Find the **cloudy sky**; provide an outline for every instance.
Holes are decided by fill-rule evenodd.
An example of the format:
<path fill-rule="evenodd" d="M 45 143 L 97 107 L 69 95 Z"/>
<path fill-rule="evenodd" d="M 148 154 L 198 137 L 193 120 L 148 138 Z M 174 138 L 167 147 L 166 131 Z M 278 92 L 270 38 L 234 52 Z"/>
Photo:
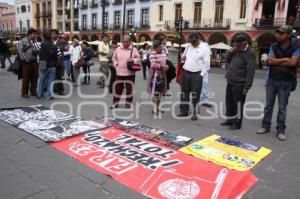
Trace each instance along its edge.
<path fill-rule="evenodd" d="M 5 2 L 10 4 L 14 4 L 15 0 L 0 0 L 0 2 Z"/>

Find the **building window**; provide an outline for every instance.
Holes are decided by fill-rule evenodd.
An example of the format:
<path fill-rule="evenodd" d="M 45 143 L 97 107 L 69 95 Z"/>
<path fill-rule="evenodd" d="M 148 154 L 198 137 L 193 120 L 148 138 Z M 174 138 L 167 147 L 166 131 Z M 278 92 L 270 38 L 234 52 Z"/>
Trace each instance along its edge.
<path fill-rule="evenodd" d="M 246 0 L 240 0 L 240 17 L 241 19 L 245 19 L 246 17 L 246 8 L 247 4 L 246 6 Z"/>
<path fill-rule="evenodd" d="M 23 31 L 22 22 L 23 21 L 19 21 L 19 25 L 21 33 Z"/>
<path fill-rule="evenodd" d="M 114 14 L 114 25 L 116 29 L 119 28 L 120 28 L 120 11 L 116 11 Z"/>
<path fill-rule="evenodd" d="M 182 15 L 182 4 L 175 4 L 175 20 L 180 20 Z"/>
<path fill-rule="evenodd" d="M 142 24 L 140 25 L 145 26 L 149 26 L 149 9 L 148 8 L 146 9 L 142 9 L 141 18 L 141 20 Z"/>
<path fill-rule="evenodd" d="M 104 19 L 104 27 L 107 28 L 108 28 L 108 12 L 105 12 Z"/>
<path fill-rule="evenodd" d="M 51 19 L 48 19 L 48 29 L 51 30 L 52 28 L 52 26 Z"/>
<path fill-rule="evenodd" d="M 82 6 L 85 7 L 87 6 L 87 0 L 83 0 L 82 2 Z"/>
<path fill-rule="evenodd" d="M 127 13 L 128 11 L 127 18 L 127 26 L 130 27 L 134 27 L 134 10 L 128 10 Z"/>
<path fill-rule="evenodd" d="M 27 30 L 31 29 L 30 28 L 30 20 L 27 20 Z"/>
<path fill-rule="evenodd" d="M 196 2 L 194 5 L 194 26 L 199 27 L 201 25 L 201 21 L 202 7 L 202 2 Z"/>
<path fill-rule="evenodd" d="M 85 30 L 87 29 L 87 17 L 88 16 L 84 15 L 82 17 L 82 29 Z"/>
<path fill-rule="evenodd" d="M 23 5 L 21 7 L 21 13 L 25 13 L 26 11 L 26 7 L 27 6 Z"/>
<path fill-rule="evenodd" d="M 164 9 L 163 5 L 159 5 L 159 21 L 163 21 L 163 7 Z"/>
<path fill-rule="evenodd" d="M 92 29 L 97 29 L 97 14 L 92 14 Z"/>
<path fill-rule="evenodd" d="M 28 5 L 28 12 L 30 12 L 30 5 Z"/>
<path fill-rule="evenodd" d="M 37 29 L 40 30 L 40 20 L 38 18 L 36 22 L 37 22 Z"/>
<path fill-rule="evenodd" d="M 19 7 L 17 7 L 17 12 L 19 15 Z"/>
<path fill-rule="evenodd" d="M 223 22 L 223 17 L 224 5 L 224 1 L 222 0 L 216 0 L 215 15 L 215 26 L 222 26 Z"/>

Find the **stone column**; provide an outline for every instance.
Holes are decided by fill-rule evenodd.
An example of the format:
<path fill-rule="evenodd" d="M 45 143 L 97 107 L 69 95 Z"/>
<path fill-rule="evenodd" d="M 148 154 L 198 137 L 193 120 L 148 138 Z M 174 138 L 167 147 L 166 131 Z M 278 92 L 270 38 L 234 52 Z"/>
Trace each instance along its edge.
<path fill-rule="evenodd" d="M 73 33 L 74 31 L 74 0 L 70 0 L 70 5 L 71 19 L 70 18 L 71 22 L 71 26 L 70 24 L 71 30 L 70 32 Z"/>

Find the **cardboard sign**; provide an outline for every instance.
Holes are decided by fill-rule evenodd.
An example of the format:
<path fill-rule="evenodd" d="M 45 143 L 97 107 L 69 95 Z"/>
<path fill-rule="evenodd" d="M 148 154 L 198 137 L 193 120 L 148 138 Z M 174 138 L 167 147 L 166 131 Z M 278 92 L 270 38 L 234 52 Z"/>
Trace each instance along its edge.
<path fill-rule="evenodd" d="M 5 109 L 0 110 L 0 120 L 4 121 L 35 136 L 47 142 L 52 142 L 62 140 L 66 138 L 96 130 L 99 130 L 106 127 L 105 125 L 97 123 L 93 121 L 89 120 L 83 120 L 77 117 L 71 116 L 59 111 L 49 109 L 45 107 L 41 106 L 32 106 L 28 107 L 24 107 Z"/>
<path fill-rule="evenodd" d="M 195 142 L 179 150 L 187 154 L 192 155 L 199 158 L 210 161 L 222 166 L 240 171 L 246 171 L 251 169 L 259 162 L 264 158 L 271 153 L 270 149 L 263 147 L 258 147 L 248 143 L 232 139 L 221 137 L 217 135 L 213 135 L 208 137 L 201 140 Z"/>
<path fill-rule="evenodd" d="M 186 155 L 178 151 L 163 147 L 157 143 L 142 139 L 119 129 L 113 127 L 89 133 L 51 144 L 51 145 L 96 170 L 109 175 L 121 183 L 140 193 L 151 198 L 164 199 L 170 198 L 175 199 L 212 199 L 237 198 L 243 195 L 256 181 L 256 179 L 251 172 L 239 172 L 227 169 L 203 160 Z"/>

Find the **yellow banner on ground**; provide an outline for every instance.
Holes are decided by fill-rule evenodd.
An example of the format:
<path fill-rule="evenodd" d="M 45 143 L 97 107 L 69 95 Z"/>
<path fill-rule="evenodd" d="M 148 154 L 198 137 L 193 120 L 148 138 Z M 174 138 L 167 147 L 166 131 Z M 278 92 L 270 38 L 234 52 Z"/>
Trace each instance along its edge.
<path fill-rule="evenodd" d="M 240 171 L 246 171 L 251 169 L 259 162 L 272 152 L 270 149 L 263 147 L 258 147 L 254 145 L 236 140 L 227 138 L 221 137 L 217 135 L 213 135 L 208 137 L 201 140 L 195 142 L 187 146 L 180 149 L 181 152 L 209 161 L 213 162 L 216 164 L 232 169 Z"/>

